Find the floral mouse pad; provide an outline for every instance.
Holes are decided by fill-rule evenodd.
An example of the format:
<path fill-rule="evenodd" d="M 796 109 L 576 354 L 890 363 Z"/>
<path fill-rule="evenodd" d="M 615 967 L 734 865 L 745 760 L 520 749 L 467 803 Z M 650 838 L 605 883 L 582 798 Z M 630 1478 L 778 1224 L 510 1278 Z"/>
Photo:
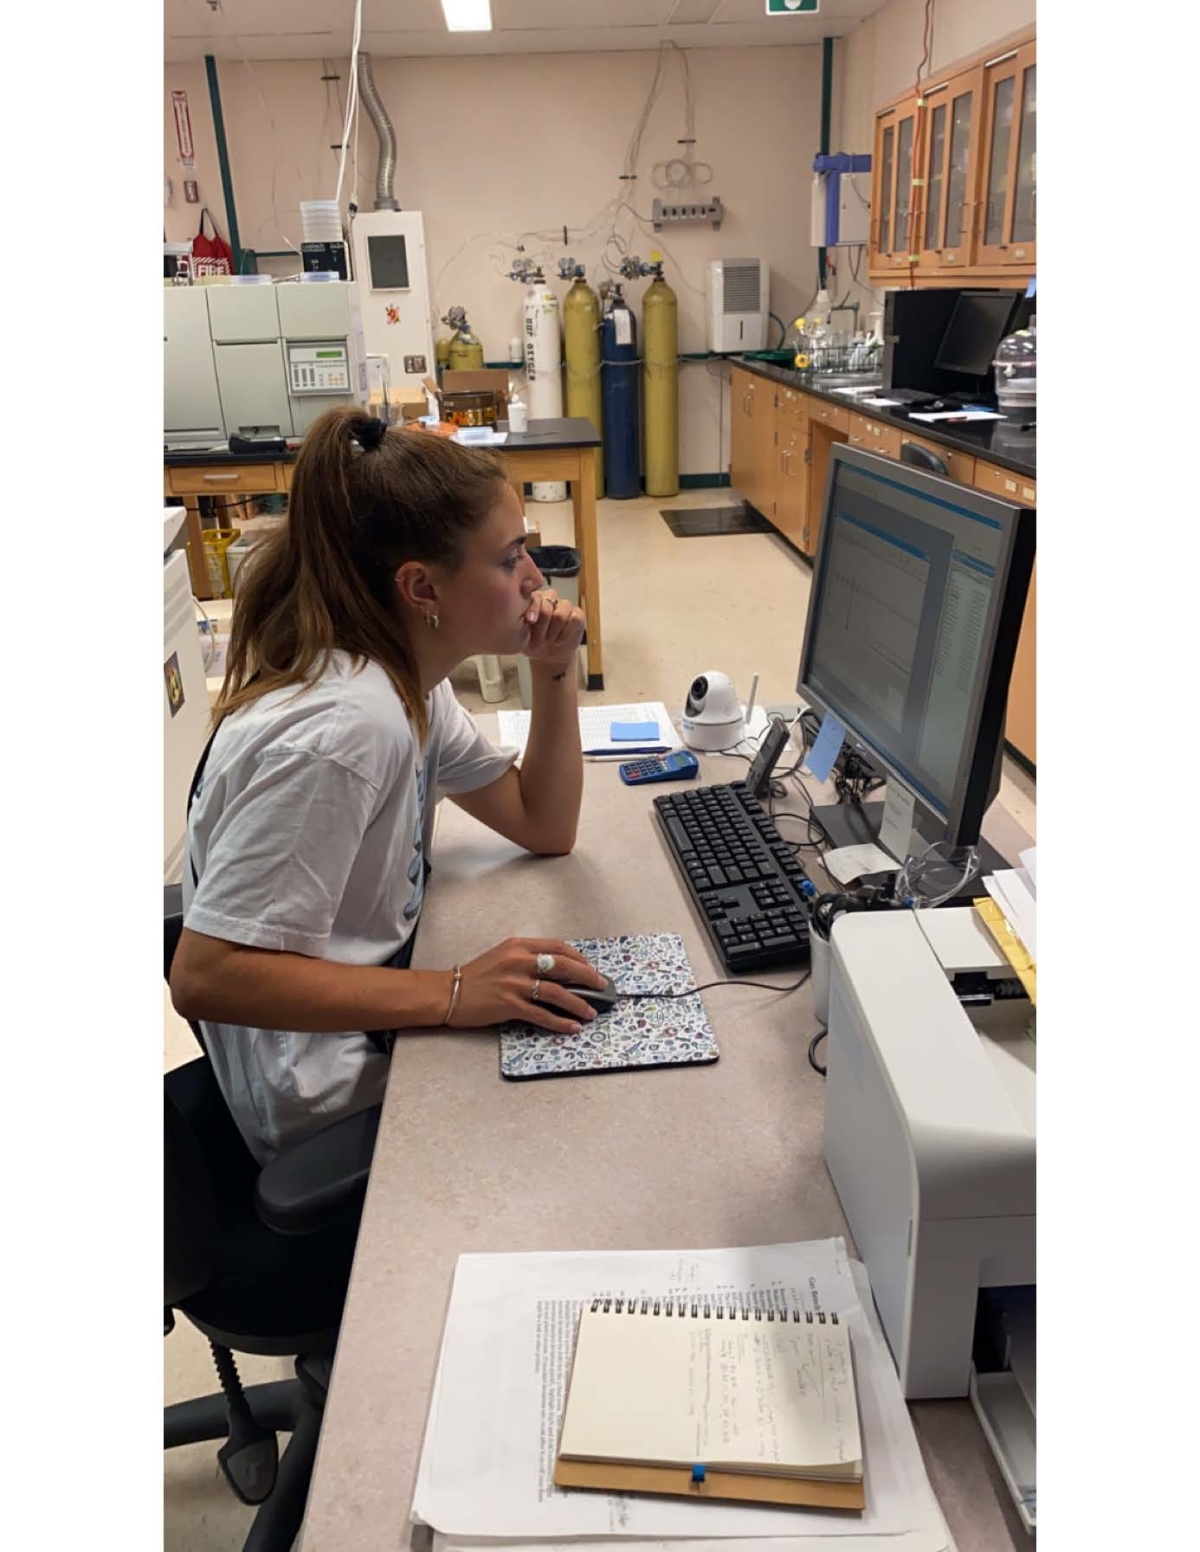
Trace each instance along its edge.
<path fill-rule="evenodd" d="M 517 1080 L 646 1067 L 713 1063 L 720 1053 L 699 993 L 684 998 L 651 997 L 633 1001 L 620 1000 L 610 1013 L 600 1015 L 577 1035 L 552 1034 L 524 1023 L 509 1023 L 500 1030 L 500 1065 L 503 1078 Z M 686 991 L 696 986 L 682 938 L 676 934 L 643 934 L 604 939 L 571 940 L 571 945 L 614 982 L 619 993 L 645 992 L 666 993 Z"/>

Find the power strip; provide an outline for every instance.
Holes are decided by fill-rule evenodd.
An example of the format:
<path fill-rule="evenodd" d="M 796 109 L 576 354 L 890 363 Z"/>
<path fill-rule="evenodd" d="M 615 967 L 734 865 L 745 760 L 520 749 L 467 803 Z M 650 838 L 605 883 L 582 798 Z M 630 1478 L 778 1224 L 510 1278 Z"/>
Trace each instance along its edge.
<path fill-rule="evenodd" d="M 723 222 L 724 209 L 720 198 L 714 196 L 706 202 L 694 202 L 666 203 L 660 198 L 654 198 L 652 206 L 652 218 L 655 231 L 661 231 L 664 225 L 700 221 L 711 222 L 713 228 L 719 230 Z"/>

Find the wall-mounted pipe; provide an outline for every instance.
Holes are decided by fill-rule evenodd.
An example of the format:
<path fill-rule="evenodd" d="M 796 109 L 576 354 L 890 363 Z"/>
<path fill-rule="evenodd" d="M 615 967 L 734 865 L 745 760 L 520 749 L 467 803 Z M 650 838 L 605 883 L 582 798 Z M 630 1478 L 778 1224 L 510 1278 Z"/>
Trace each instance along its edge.
<path fill-rule="evenodd" d="M 373 80 L 370 55 L 361 51 L 358 56 L 358 88 L 360 99 L 366 108 L 379 139 L 379 158 L 377 166 L 374 210 L 396 210 L 401 209 L 394 195 L 394 183 L 397 161 L 395 132 Z"/>

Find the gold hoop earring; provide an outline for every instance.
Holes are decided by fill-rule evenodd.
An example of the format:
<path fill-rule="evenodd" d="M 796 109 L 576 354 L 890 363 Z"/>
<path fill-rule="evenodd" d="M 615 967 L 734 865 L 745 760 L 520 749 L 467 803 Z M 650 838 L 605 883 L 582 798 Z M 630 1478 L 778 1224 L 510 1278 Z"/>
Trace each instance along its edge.
<path fill-rule="evenodd" d="M 432 629 L 436 631 L 440 626 L 440 617 L 435 613 L 430 612 L 424 614 L 425 623 Z"/>

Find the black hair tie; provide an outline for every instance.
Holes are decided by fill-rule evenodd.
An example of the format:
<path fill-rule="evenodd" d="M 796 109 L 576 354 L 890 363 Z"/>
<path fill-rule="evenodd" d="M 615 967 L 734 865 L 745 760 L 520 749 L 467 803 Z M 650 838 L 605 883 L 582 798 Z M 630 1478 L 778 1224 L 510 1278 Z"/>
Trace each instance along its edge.
<path fill-rule="evenodd" d="M 364 451 L 374 450 L 379 446 L 388 427 L 386 422 L 378 418 L 372 418 L 365 421 L 357 431 L 356 436 Z"/>

